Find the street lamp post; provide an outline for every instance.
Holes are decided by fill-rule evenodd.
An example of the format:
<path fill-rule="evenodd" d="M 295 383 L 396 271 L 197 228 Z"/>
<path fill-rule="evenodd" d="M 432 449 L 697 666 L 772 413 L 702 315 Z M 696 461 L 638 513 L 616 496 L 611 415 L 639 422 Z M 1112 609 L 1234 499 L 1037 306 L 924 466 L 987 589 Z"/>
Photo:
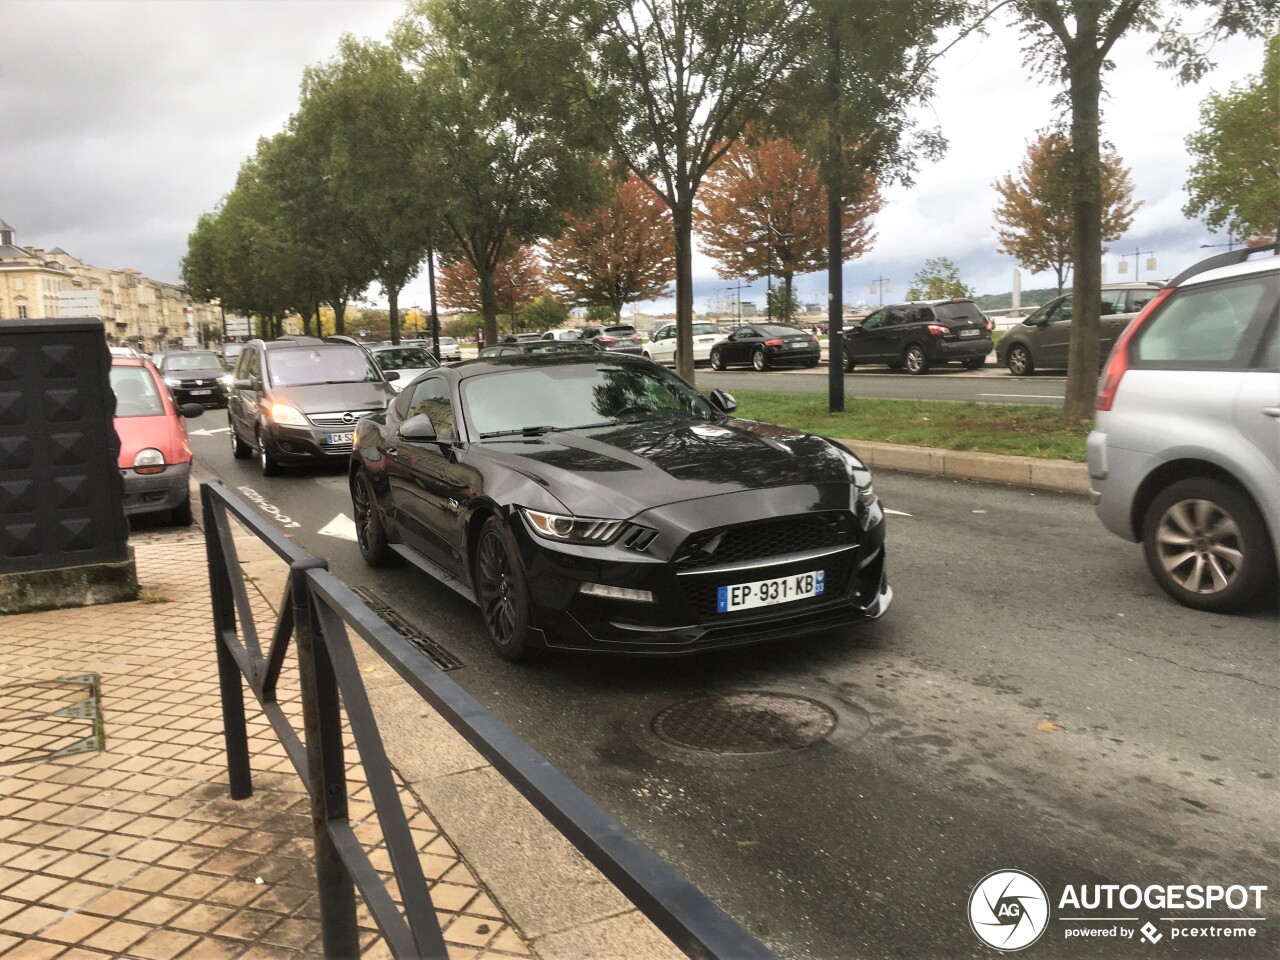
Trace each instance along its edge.
<path fill-rule="evenodd" d="M 883 307 L 883 298 L 885 291 L 892 292 L 891 280 L 889 278 L 877 277 L 871 284 L 869 292 L 874 295 L 879 292 L 879 305 Z"/>
<path fill-rule="evenodd" d="M 1151 258 L 1147 262 L 1147 268 L 1150 270 L 1156 270 L 1156 262 L 1154 256 L 1154 251 L 1140 251 L 1140 249 L 1136 249 L 1132 254 L 1121 254 L 1121 263 L 1118 270 L 1119 273 L 1127 273 L 1127 258 L 1132 255 L 1135 259 L 1135 266 L 1134 277 L 1135 281 L 1140 279 L 1140 258 L 1144 253 Z"/>
<path fill-rule="evenodd" d="M 772 251 L 775 239 L 783 241 L 791 239 L 795 234 L 788 232 L 783 232 L 774 227 L 771 220 L 766 218 L 766 231 L 747 241 L 749 244 L 760 243 L 764 245 L 766 253 L 766 308 L 768 321 L 772 323 Z"/>

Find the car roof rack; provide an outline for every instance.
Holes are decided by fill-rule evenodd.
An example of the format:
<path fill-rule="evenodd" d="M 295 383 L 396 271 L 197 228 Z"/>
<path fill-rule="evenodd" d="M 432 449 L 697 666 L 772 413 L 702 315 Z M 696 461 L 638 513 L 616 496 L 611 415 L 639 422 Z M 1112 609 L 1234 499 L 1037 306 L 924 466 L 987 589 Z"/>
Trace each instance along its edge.
<path fill-rule="evenodd" d="M 1243 262 L 1259 254 L 1269 252 L 1274 256 L 1280 249 L 1280 242 L 1256 247 L 1246 247 L 1213 256 L 1199 262 L 1185 270 L 1167 283 L 1168 286 L 1175 287 L 1190 278 L 1205 272 Z"/>

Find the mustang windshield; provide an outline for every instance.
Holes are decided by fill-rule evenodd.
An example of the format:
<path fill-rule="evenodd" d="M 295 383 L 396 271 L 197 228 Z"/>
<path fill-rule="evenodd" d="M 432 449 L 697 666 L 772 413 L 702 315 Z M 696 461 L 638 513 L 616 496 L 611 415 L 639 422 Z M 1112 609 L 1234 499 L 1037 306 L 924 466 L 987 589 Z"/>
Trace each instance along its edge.
<path fill-rule="evenodd" d="M 717 416 L 708 401 L 673 374 L 659 368 L 584 363 L 516 368 L 464 380 L 462 393 L 464 410 L 473 430 L 478 436 L 507 435 L 533 430 L 541 432 L 676 418 L 706 420 Z"/>
<path fill-rule="evenodd" d="M 327 344 L 321 347 L 293 347 L 269 350 L 266 354 L 272 385 L 279 387 L 287 387 L 331 383 L 374 381 L 381 379 L 370 365 L 363 350 L 355 345 Z"/>

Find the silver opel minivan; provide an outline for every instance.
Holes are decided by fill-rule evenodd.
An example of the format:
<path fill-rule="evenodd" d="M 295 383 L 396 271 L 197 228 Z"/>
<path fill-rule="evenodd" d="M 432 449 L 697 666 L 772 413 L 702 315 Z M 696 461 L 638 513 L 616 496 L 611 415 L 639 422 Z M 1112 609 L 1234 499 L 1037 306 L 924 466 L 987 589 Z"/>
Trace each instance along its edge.
<path fill-rule="evenodd" d="M 1276 560 L 1280 551 L 1280 259 L 1277 244 L 1234 251 L 1204 260 L 1172 280 L 1125 330 L 1111 352 L 1100 381 L 1095 426 L 1087 442 L 1092 501 L 1104 526 L 1121 537 L 1142 543 L 1149 568 L 1159 585 L 1178 602 L 1198 609 L 1221 612 L 1239 609 L 1280 592 Z"/>

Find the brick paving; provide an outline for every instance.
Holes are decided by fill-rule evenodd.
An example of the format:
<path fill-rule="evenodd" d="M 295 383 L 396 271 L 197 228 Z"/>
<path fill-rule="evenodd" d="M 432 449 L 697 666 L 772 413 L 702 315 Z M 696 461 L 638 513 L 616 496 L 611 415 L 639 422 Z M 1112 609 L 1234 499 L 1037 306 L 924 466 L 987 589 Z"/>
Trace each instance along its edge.
<path fill-rule="evenodd" d="M 0 957 L 4 960 L 85 960 L 110 956 L 143 960 L 233 960 L 318 957 L 321 953 L 306 791 L 250 693 L 246 693 L 255 794 L 243 802 L 229 799 L 203 543 L 200 534 L 179 531 L 134 538 L 142 601 L 0 617 Z M 492 960 L 533 955 L 526 942 L 413 793 L 400 782 L 400 792 L 452 960 Z M 351 820 L 374 865 L 389 879 L 389 862 L 372 802 L 353 752 L 348 757 Z M 391 956 L 363 904 L 359 907 L 363 958 Z M 279 696 L 299 728 L 294 673 L 286 669 Z M 275 621 L 268 599 L 254 591 L 255 614 L 261 624 Z"/>

